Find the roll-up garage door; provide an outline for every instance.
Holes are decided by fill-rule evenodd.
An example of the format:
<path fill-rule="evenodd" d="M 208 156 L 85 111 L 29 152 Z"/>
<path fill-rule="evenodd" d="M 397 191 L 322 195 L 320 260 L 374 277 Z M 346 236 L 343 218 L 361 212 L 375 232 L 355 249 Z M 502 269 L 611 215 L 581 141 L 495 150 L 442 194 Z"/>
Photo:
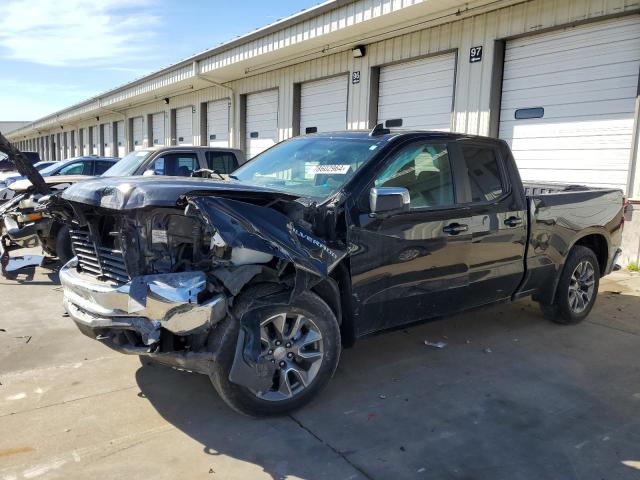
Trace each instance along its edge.
<path fill-rule="evenodd" d="M 89 129 L 88 127 L 81 130 L 82 136 L 82 150 L 81 155 L 89 155 L 90 153 L 90 142 L 89 133 Z"/>
<path fill-rule="evenodd" d="M 454 53 L 442 55 L 380 67 L 379 79 L 378 122 L 383 123 L 390 120 L 395 120 L 387 126 L 399 126 L 403 128 L 447 131 L 451 130 L 455 79 L 455 71 L 456 57 Z"/>
<path fill-rule="evenodd" d="M 103 129 L 103 140 L 104 156 L 112 156 L 112 145 L 113 141 L 112 136 L 112 130 L 111 123 L 106 123 L 102 125 Z"/>
<path fill-rule="evenodd" d="M 635 102 L 638 90 L 638 75 L 640 64 L 640 18 L 631 17 L 591 24 L 566 30 L 516 39 L 506 44 L 500 123 L 500 137 L 508 141 L 512 148 L 522 176 L 525 180 L 538 180 L 621 188 L 626 189 L 631 152 Z"/>
<path fill-rule="evenodd" d="M 99 125 L 96 125 L 91 128 L 92 134 L 91 145 L 91 149 L 90 151 L 92 155 L 98 155 L 99 151 Z"/>
<path fill-rule="evenodd" d="M 71 132 L 65 132 L 64 134 L 65 150 L 65 158 L 70 158 L 74 155 L 72 154 L 71 137 Z"/>
<path fill-rule="evenodd" d="M 117 157 L 124 157 L 126 153 L 125 129 L 124 121 L 118 121 L 116 125 L 117 149 Z"/>
<path fill-rule="evenodd" d="M 176 137 L 177 145 L 193 145 L 193 127 L 192 123 L 193 115 L 191 106 L 176 109 Z"/>
<path fill-rule="evenodd" d="M 246 100 L 246 154 L 247 158 L 252 158 L 276 143 L 278 138 L 278 90 L 270 90 L 264 92 L 248 94 Z"/>
<path fill-rule="evenodd" d="M 134 150 L 138 150 L 143 148 L 143 117 L 137 117 L 132 120 L 133 126 L 133 142 Z"/>
<path fill-rule="evenodd" d="M 152 119 L 152 125 L 153 145 L 165 145 L 165 115 L 163 111 L 159 113 L 153 114 Z"/>
<path fill-rule="evenodd" d="M 348 85 L 348 77 L 343 75 L 316 81 L 306 82 L 301 85 L 300 122 L 300 134 L 306 134 L 327 131 L 334 131 L 346 129 Z"/>
<path fill-rule="evenodd" d="M 207 133 L 208 143 L 210 146 L 223 147 L 229 147 L 230 103 L 228 99 L 215 101 L 208 102 L 207 107 Z"/>

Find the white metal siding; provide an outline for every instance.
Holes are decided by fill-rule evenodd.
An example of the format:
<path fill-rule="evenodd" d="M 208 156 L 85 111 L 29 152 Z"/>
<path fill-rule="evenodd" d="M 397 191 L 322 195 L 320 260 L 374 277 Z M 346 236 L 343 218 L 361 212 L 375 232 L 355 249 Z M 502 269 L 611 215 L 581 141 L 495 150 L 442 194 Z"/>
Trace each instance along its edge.
<path fill-rule="evenodd" d="M 523 38 L 508 42 L 506 51 L 501 112 L 500 136 L 510 143 L 523 178 L 529 180 L 544 180 L 623 188 L 627 186 L 640 62 L 640 18 L 631 17 L 583 26 L 563 31 Z M 544 107 L 544 118 L 515 120 L 516 109 Z"/>
<path fill-rule="evenodd" d="M 176 111 L 176 139 L 177 145 L 193 145 L 193 109 L 192 105 L 187 107 L 179 108 Z"/>
<path fill-rule="evenodd" d="M 278 141 L 278 90 L 270 90 L 264 92 L 249 94 L 246 99 L 246 157 L 250 159 L 273 145 Z"/>
<path fill-rule="evenodd" d="M 104 156 L 112 156 L 112 146 L 113 142 L 112 133 L 112 127 L 111 123 L 103 123 Z"/>
<path fill-rule="evenodd" d="M 152 132 L 153 138 L 152 145 L 165 145 L 165 115 L 163 111 L 159 113 L 153 114 L 152 119 Z"/>
<path fill-rule="evenodd" d="M 144 135 L 143 130 L 143 117 L 137 117 L 133 119 L 133 144 L 134 150 L 138 150 L 143 148 L 143 139 Z"/>
<path fill-rule="evenodd" d="M 395 119 L 402 119 L 402 128 L 450 131 L 452 123 L 453 101 L 455 81 L 455 54 L 454 53 L 381 67 L 379 81 L 378 122 L 383 123 L 388 120 Z"/>
<path fill-rule="evenodd" d="M 116 125 L 117 141 L 117 157 L 124 157 L 126 153 L 125 127 L 124 121 L 118 121 Z"/>
<path fill-rule="evenodd" d="M 210 146 L 223 147 L 229 147 L 230 109 L 230 103 L 228 99 L 224 99 L 207 103 L 207 133 L 208 143 Z"/>
<path fill-rule="evenodd" d="M 344 75 L 321 80 L 302 83 L 301 88 L 300 117 L 300 134 L 328 131 L 344 130 L 346 128 L 347 116 L 348 86 L 348 77 Z"/>

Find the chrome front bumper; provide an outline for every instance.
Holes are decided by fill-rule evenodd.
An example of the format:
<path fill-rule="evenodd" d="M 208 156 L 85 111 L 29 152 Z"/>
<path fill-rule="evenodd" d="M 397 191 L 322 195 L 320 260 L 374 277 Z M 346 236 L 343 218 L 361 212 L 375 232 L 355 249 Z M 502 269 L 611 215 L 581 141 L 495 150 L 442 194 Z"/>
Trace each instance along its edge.
<path fill-rule="evenodd" d="M 88 329 L 94 332 L 106 330 L 132 330 L 139 333 L 145 345 L 153 345 L 159 341 L 162 327 L 177 335 L 186 335 L 204 332 L 224 318 L 227 312 L 226 299 L 225 294 L 216 294 L 199 304 L 199 297 L 206 292 L 207 285 L 205 273 L 201 272 L 188 272 L 142 276 L 133 278 L 130 282 L 122 285 L 100 281 L 93 277 L 77 271 L 77 260 L 74 258 L 60 269 L 60 278 L 64 291 L 64 307 L 70 316 L 84 333 Z"/>

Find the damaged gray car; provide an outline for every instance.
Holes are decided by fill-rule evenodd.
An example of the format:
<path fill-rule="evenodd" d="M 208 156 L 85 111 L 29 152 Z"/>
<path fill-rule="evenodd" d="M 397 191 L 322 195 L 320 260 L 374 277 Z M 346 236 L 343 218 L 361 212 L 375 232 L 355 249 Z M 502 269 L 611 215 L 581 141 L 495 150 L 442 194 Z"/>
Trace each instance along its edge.
<path fill-rule="evenodd" d="M 561 324 L 577 323 L 587 317 L 596 298 L 599 279 L 615 267 L 623 223 L 621 191 L 557 185 L 523 185 L 508 146 L 500 140 L 437 132 L 391 132 L 379 126 L 371 132 L 346 132 L 299 137 L 280 143 L 245 164 L 232 175 L 216 178 L 138 177 L 93 179 L 69 187 L 50 208 L 70 225 L 74 258 L 60 270 L 65 309 L 82 332 L 121 352 L 149 357 L 171 366 L 208 375 L 224 401 L 241 413 L 260 416 L 287 412 L 309 402 L 335 373 L 342 347 L 352 345 L 357 337 L 400 325 L 530 296 L 541 304 L 544 315 Z"/>

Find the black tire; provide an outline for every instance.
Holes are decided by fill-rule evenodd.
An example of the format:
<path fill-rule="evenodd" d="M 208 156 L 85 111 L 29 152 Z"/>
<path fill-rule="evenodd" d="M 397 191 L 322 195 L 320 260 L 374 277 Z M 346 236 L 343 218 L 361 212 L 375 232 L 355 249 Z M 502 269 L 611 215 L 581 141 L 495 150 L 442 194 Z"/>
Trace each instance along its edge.
<path fill-rule="evenodd" d="M 74 255 L 71 246 L 71 241 L 69 227 L 64 224 L 58 231 L 56 235 L 56 255 L 61 263 L 64 264 L 68 262 Z"/>
<path fill-rule="evenodd" d="M 554 301 L 551 305 L 546 305 L 540 304 L 542 311 L 546 318 L 556 323 L 567 325 L 576 324 L 584 320 L 589 314 L 595 302 L 597 295 L 599 286 L 600 272 L 599 264 L 595 253 L 589 248 L 582 246 L 574 246 L 568 256 L 559 280 Z M 571 305 L 572 301 L 570 290 L 572 283 L 572 278 L 577 267 L 585 262 L 593 269 L 593 289 L 588 301 L 584 301 L 584 309 L 577 311 Z"/>
<path fill-rule="evenodd" d="M 239 321 L 228 318 L 223 324 L 218 326 L 209 344 L 209 348 L 218 353 L 218 360 L 214 365 L 210 379 L 221 398 L 232 408 L 238 412 L 249 416 L 260 417 L 284 414 L 299 408 L 311 401 L 331 379 L 338 364 L 341 350 L 340 330 L 335 315 L 326 303 L 314 293 L 304 292 L 289 305 L 279 305 L 259 308 L 255 310 L 263 320 L 279 312 L 302 314 L 311 319 L 322 335 L 323 347 L 323 355 L 320 366 L 312 381 L 303 389 L 290 398 L 275 401 L 262 399 L 246 387 L 230 382 L 229 377 L 235 354 L 239 330 Z"/>

